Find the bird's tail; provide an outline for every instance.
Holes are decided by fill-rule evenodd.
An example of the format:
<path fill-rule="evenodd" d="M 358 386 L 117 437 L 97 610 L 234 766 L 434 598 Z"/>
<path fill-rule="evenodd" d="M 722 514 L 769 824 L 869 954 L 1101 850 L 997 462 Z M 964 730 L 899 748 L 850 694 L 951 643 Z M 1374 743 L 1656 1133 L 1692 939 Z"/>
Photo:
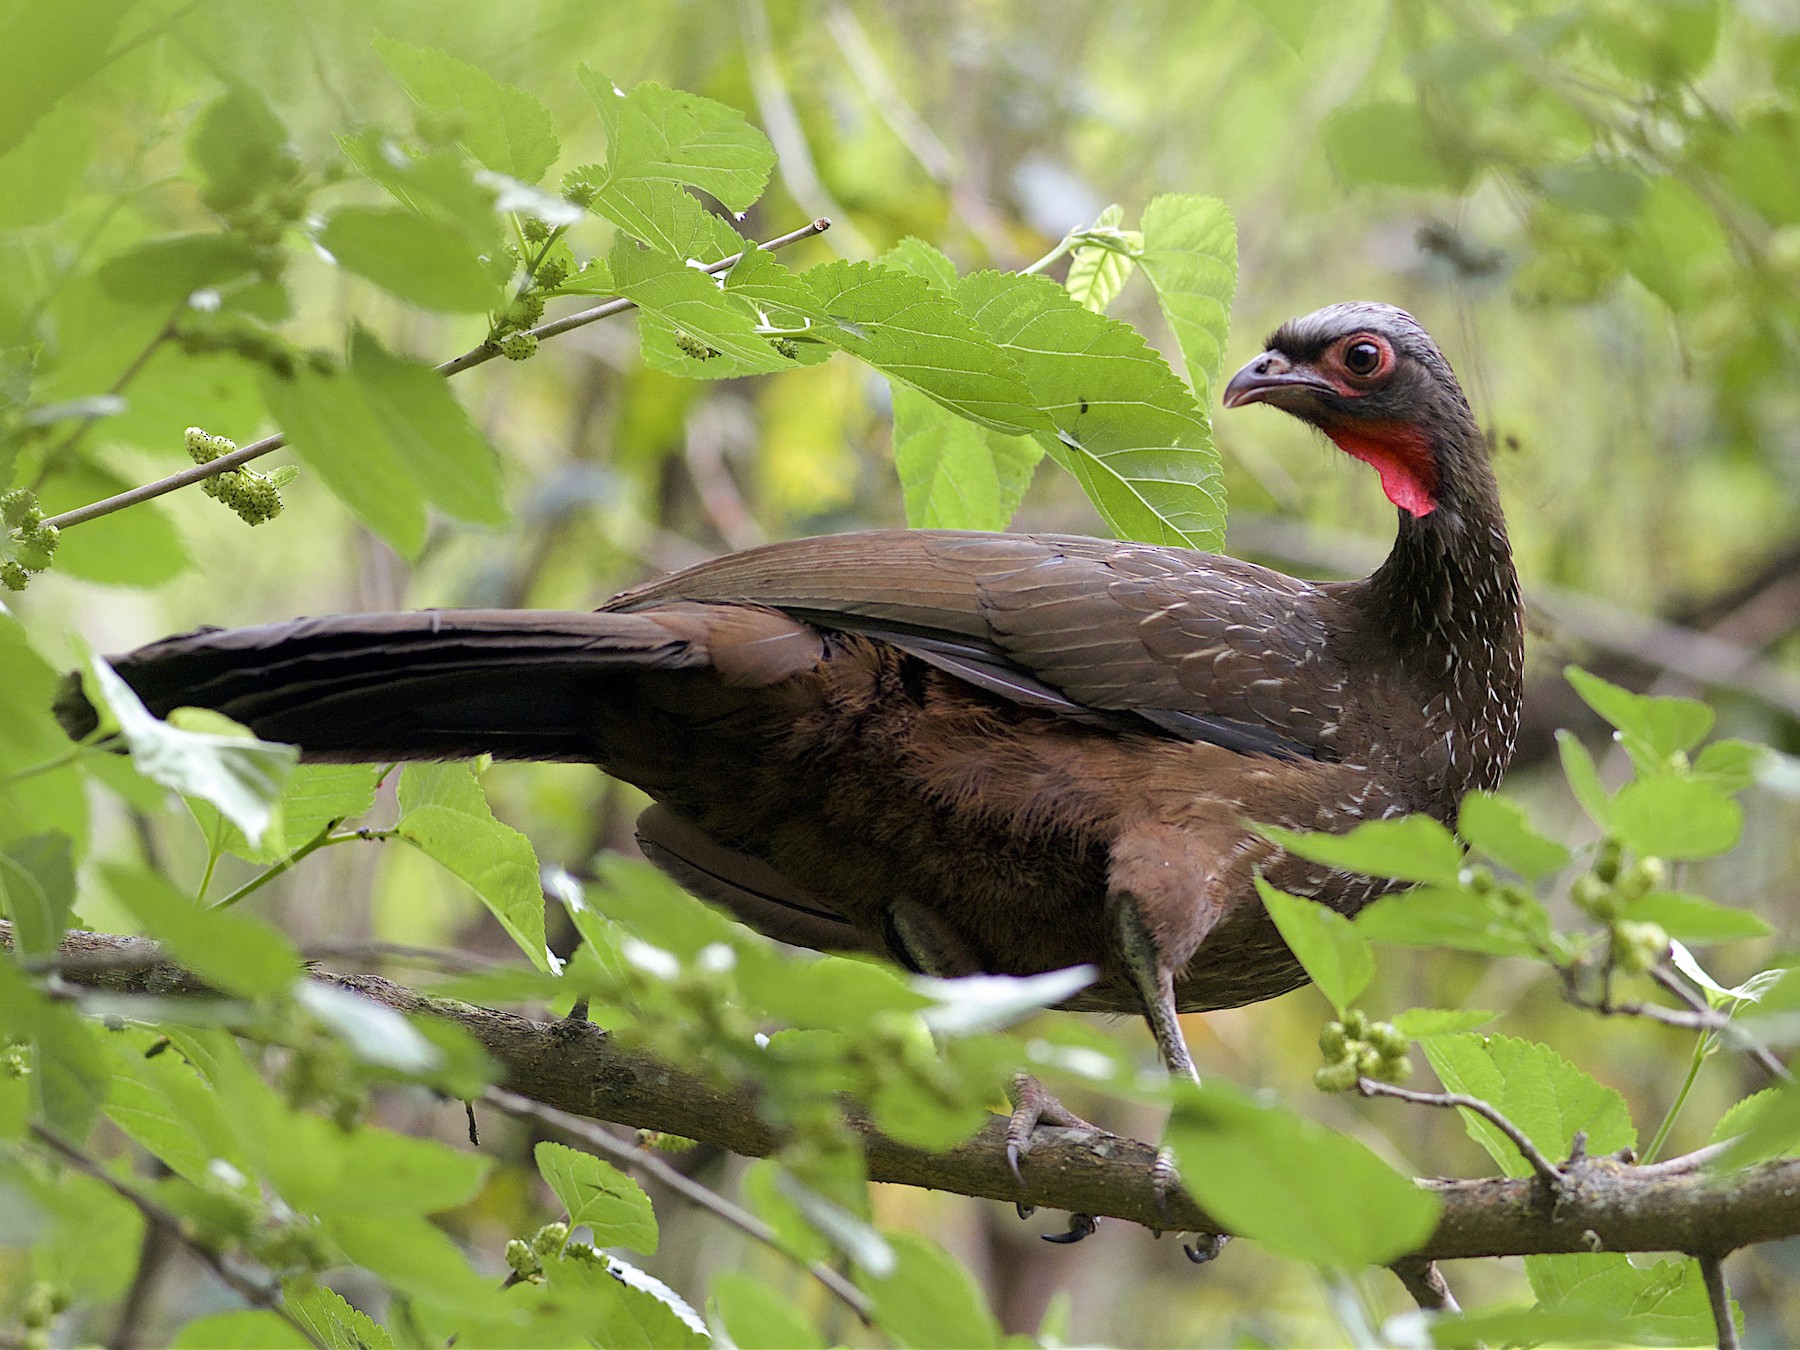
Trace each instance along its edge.
<path fill-rule="evenodd" d="M 818 657 L 817 633 L 769 611 L 678 605 L 643 613 L 471 610 L 349 615 L 233 630 L 203 629 L 152 644 L 112 659 L 110 664 L 159 717 L 185 705 L 213 709 L 243 723 L 263 739 L 297 744 L 313 759 L 348 761 L 455 758 L 487 753 L 514 759 L 592 761 L 597 732 L 621 676 L 724 666 L 730 683 L 731 651 L 722 664 L 713 650 L 760 623 L 766 632 L 751 635 L 750 681 L 778 677 Z M 99 719 L 73 678 L 59 697 L 57 715 L 72 736 L 91 734 Z"/>

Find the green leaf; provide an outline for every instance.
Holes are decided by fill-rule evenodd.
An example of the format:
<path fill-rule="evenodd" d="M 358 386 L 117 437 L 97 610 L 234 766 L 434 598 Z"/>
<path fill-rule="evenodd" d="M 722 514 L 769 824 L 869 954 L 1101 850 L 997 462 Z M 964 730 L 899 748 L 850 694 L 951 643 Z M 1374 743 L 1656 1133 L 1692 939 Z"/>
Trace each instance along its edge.
<path fill-rule="evenodd" d="M 176 959 L 218 990 L 247 997 L 281 993 L 293 985 L 301 973 L 301 960 L 283 935 L 269 923 L 244 912 L 202 909 L 156 873 L 140 867 L 107 862 L 100 868 L 112 892 L 143 926 L 146 933 L 164 944 Z"/>
<path fill-rule="evenodd" d="M 1135 255 L 1142 250 L 1142 233 L 1122 231 L 1123 207 L 1114 203 L 1103 210 L 1088 233 L 1109 237 L 1106 243 L 1086 243 L 1075 248 L 1064 281 L 1065 290 L 1083 307 L 1097 313 L 1104 313 L 1129 279 L 1136 265 Z"/>
<path fill-rule="evenodd" d="M 144 1232 L 144 1221 L 138 1209 L 93 1177 L 68 1169 L 55 1185 L 55 1221 L 49 1232 L 32 1245 L 33 1277 L 63 1289 L 79 1302 L 104 1303 L 123 1295 L 136 1270 Z"/>
<path fill-rule="evenodd" d="M 102 660 L 93 656 L 88 663 L 90 696 L 115 719 L 139 771 L 156 782 L 212 803 L 252 841 L 260 840 L 272 817 L 274 805 L 299 756 L 296 747 L 259 741 L 247 734 L 239 736 L 187 730 L 154 717 L 125 682 Z"/>
<path fill-rule="evenodd" d="M 134 1033 L 128 1038 L 112 1037 L 107 1041 L 111 1059 L 110 1085 L 104 1109 L 114 1124 L 178 1175 L 201 1187 L 210 1183 L 214 1160 L 222 1160 L 247 1173 L 251 1166 L 217 1095 L 179 1053 L 147 1054 L 155 1039 L 147 1033 Z"/>
<path fill-rule="evenodd" d="M 1415 104 L 1392 101 L 1381 101 L 1339 109 L 1328 117 L 1320 129 L 1325 151 L 1339 177 L 1347 184 L 1432 189 L 1457 186 L 1435 153 L 1433 136 L 1423 110 Z"/>
<path fill-rule="evenodd" d="M 71 1007 L 53 1002 L 33 987 L 12 959 L 0 959 L 0 1024 L 11 1036 L 29 1038 L 33 1051 L 31 1086 L 36 1111 L 70 1138 L 85 1138 L 107 1094 L 108 1076 L 105 1055 L 97 1039 L 98 1028 L 84 1021 Z"/>
<path fill-rule="evenodd" d="M 56 572 L 106 585 L 142 588 L 157 586 L 185 572 L 192 562 L 180 530 L 160 504 L 151 502 L 86 522 L 77 530 L 64 531 L 53 559 Z M 85 505 L 133 488 L 137 484 L 82 460 L 54 471 L 39 494 L 41 505 L 47 516 Z"/>
<path fill-rule="evenodd" d="M 240 235 L 220 233 L 193 233 L 156 238 L 136 245 L 109 259 L 99 270 L 100 283 L 114 298 L 142 305 L 171 306 L 187 299 L 195 291 L 215 287 L 258 270 L 261 254 Z"/>
<path fill-rule="evenodd" d="M 1162 311 L 1181 348 L 1191 386 L 1203 413 L 1210 408 L 1212 389 L 1218 377 L 1229 330 L 1229 316 L 1237 280 L 1237 244 L 1234 221 L 1228 208 L 1217 198 L 1187 194 L 1166 194 L 1151 200 L 1142 217 L 1143 251 L 1137 262 L 1155 290 Z"/>
<path fill-rule="evenodd" d="M 880 1278 L 861 1271 L 857 1281 L 874 1300 L 876 1324 L 900 1345 L 925 1350 L 958 1350 L 963 1347 L 991 1347 L 999 1344 L 999 1330 L 968 1270 L 940 1247 L 918 1234 L 888 1231 L 885 1235 L 896 1257 L 894 1271 Z"/>
<path fill-rule="evenodd" d="M 1427 1008 L 1412 1008 L 1395 1015 L 1388 1020 L 1402 1034 L 1414 1040 L 1419 1040 L 1471 1031 L 1493 1020 L 1497 1013 L 1479 1009 L 1462 1009 L 1454 1010 Z"/>
<path fill-rule="evenodd" d="M 1730 252 L 1724 229 L 1710 207 L 1690 188 L 1670 174 L 1653 177 L 1641 203 L 1621 260 L 1634 277 L 1676 312 L 1696 308 L 1708 295 L 1705 279 L 1716 274 Z"/>
<path fill-rule="evenodd" d="M 308 982 L 296 988 L 296 1001 L 328 1028 L 363 1062 L 415 1077 L 426 1075 L 440 1066 L 443 1058 L 436 1045 L 402 1014 L 353 991 L 329 984 Z"/>
<path fill-rule="evenodd" d="M 495 820 L 475 776 L 467 764 L 411 764 L 403 771 L 398 789 L 401 813 L 397 828 L 400 835 L 470 885 L 538 969 L 551 969 L 545 939 L 543 899 L 536 856 L 526 837 Z"/>
<path fill-rule="evenodd" d="M 774 372 L 791 368 L 795 362 L 779 353 L 768 338 L 756 332 L 756 318 L 747 305 L 723 291 L 717 281 L 672 255 L 641 247 L 623 236 L 616 240 L 608 261 L 619 293 L 635 302 L 646 315 L 655 317 L 716 354 L 707 358 L 687 354 L 688 363 L 673 373 L 723 377 Z"/>
<path fill-rule="evenodd" d="M 1585 1314 L 1615 1318 L 1614 1338 L 1645 1344 L 1682 1346 L 1713 1343 L 1715 1332 L 1709 1299 L 1696 1261 L 1658 1261 L 1646 1267 L 1637 1266 L 1623 1253 L 1580 1253 L 1552 1256 L 1527 1256 L 1526 1268 L 1541 1311 L 1552 1314 Z M 1733 1317 L 1741 1321 L 1741 1314 L 1733 1303 Z"/>
<path fill-rule="evenodd" d="M 584 1224 L 593 1229 L 595 1245 L 603 1247 L 623 1246 L 647 1255 L 655 1253 L 658 1243 L 658 1227 L 649 1198 L 635 1181 L 604 1160 L 552 1141 L 538 1142 L 533 1153 L 540 1173 L 564 1205 L 571 1227 Z"/>
<path fill-rule="evenodd" d="M 28 4 L 11 8 L 0 21 L 0 154 L 11 150 L 61 98 L 106 64 L 113 38 L 122 17 L 132 8 L 136 0 L 67 0 L 47 10 Z"/>
<path fill-rule="evenodd" d="M 1623 786 L 1611 805 L 1611 827 L 1627 846 L 1638 853 L 1676 860 L 1718 856 L 1734 847 L 1742 834 L 1743 816 L 1738 803 L 1707 782 L 1668 775 L 1637 779 Z"/>
<path fill-rule="evenodd" d="M 364 815 L 371 808 L 382 765 L 300 764 L 290 776 L 275 803 L 273 817 L 260 843 L 253 846 L 233 824 L 223 818 L 211 804 L 190 798 L 187 802 L 214 853 L 230 853 L 257 863 L 273 863 L 315 838 L 331 823 Z"/>
<path fill-rule="evenodd" d="M 451 1308 L 481 1309 L 487 1301 L 484 1275 L 473 1268 L 461 1250 L 443 1231 L 419 1216 L 402 1214 L 331 1214 L 322 1216 L 322 1228 L 351 1261 L 389 1284 L 396 1293 Z"/>
<path fill-rule="evenodd" d="M 169 1343 L 173 1350 L 285 1350 L 291 1347 L 308 1350 L 311 1344 L 300 1332 L 272 1311 L 264 1309 L 241 1309 L 202 1316 L 184 1325 Z"/>
<path fill-rule="evenodd" d="M 1450 887 L 1459 886 L 1464 859 L 1462 850 L 1449 830 L 1431 817 L 1417 814 L 1399 819 L 1366 821 L 1344 834 L 1296 832 L 1272 826 L 1257 826 L 1258 831 L 1293 855 L 1351 872 Z"/>
<path fill-rule="evenodd" d="M 498 456 L 449 389 L 447 379 L 427 364 L 390 355 L 370 332 L 357 325 L 352 336 L 350 375 L 386 434 L 386 438 L 430 501 L 459 520 L 499 526 L 508 522 Z"/>
<path fill-rule="evenodd" d="M 1004 531 L 1017 508 L 1045 451 L 1033 438 L 1003 435 L 964 419 L 910 387 L 895 382 L 891 387 L 894 416 L 894 455 L 901 482 L 909 527 Z"/>
<path fill-rule="evenodd" d="M 1714 1144 L 1731 1143 L 1731 1148 L 1716 1161 L 1719 1169 L 1727 1171 L 1772 1158 L 1793 1155 L 1800 1144 L 1800 1089 L 1790 1083 L 1761 1090 L 1739 1101 L 1726 1111 L 1714 1128 L 1709 1142 Z"/>
<path fill-rule="evenodd" d="M 63 103 L 50 111 L 16 146 L 0 156 L 0 230 L 14 230 L 55 220 L 63 211 L 85 172 L 93 149 L 90 119 L 84 110 Z"/>
<path fill-rule="evenodd" d="M 494 183 L 478 181 L 476 170 L 465 156 L 449 148 L 416 155 L 395 144 L 373 128 L 355 137 L 339 135 L 338 145 L 361 172 L 413 213 L 440 221 L 459 232 L 477 255 L 498 261 L 505 257 L 500 250 L 503 224 Z"/>
<path fill-rule="evenodd" d="M 1374 962 L 1368 939 L 1356 930 L 1349 919 L 1322 904 L 1293 896 L 1272 887 L 1260 874 L 1255 877 L 1256 888 L 1285 942 L 1313 981 L 1342 1015 L 1362 992 L 1373 976 Z"/>
<path fill-rule="evenodd" d="M 1007 353 L 1023 376 L 1036 410 L 1002 429 L 1037 434 L 1050 453 L 1074 474 L 1111 529 L 1121 537 L 1205 549 L 1222 546 L 1224 514 L 1217 457 L 1206 420 L 1185 385 L 1133 327 L 1084 309 L 1048 278 L 986 271 L 969 276 L 957 285 L 957 302 L 979 330 Z"/>
<path fill-rule="evenodd" d="M 1774 930 L 1757 914 L 1718 904 L 1701 896 L 1678 892 L 1656 891 L 1643 896 L 1626 906 L 1623 918 L 1657 923 L 1675 940 L 1699 944 L 1750 939 L 1766 936 Z"/>
<path fill-rule="evenodd" d="M 1513 1123 L 1547 1156 L 1557 1160 L 1569 1156 L 1576 1133 L 1585 1131 L 1588 1154 L 1598 1156 L 1636 1145 L 1636 1134 L 1623 1098 L 1614 1089 L 1602 1085 L 1543 1044 L 1504 1036 L 1467 1034 L 1437 1037 L 1421 1042 L 1426 1054 L 1445 1089 L 1486 1100 Z M 1459 1107 L 1469 1136 L 1484 1147 L 1508 1176 L 1529 1176 L 1534 1170 L 1509 1139 L 1486 1119 Z"/>
<path fill-rule="evenodd" d="M 372 410 L 353 377 L 301 367 L 286 379 L 264 372 L 261 381 L 265 401 L 296 455 L 352 510 L 404 557 L 416 558 L 422 548 L 427 526 L 422 490 L 408 466 L 388 440 L 383 423 Z"/>
<path fill-rule="evenodd" d="M 732 1270 L 716 1275 L 711 1284 L 712 1318 L 738 1350 L 825 1350 L 826 1341 L 789 1298 L 778 1293 L 766 1283 Z"/>
<path fill-rule="evenodd" d="M 884 265 L 922 277 L 946 295 L 953 295 L 958 281 L 957 269 L 949 257 L 936 247 L 916 236 L 908 235 L 882 256 L 880 262 Z"/>
<path fill-rule="evenodd" d="M 284 1291 L 285 1301 L 290 1311 L 330 1350 L 393 1350 L 393 1341 L 386 1329 L 346 1302 L 335 1290 L 322 1286 L 303 1287 L 291 1281 Z"/>
<path fill-rule="evenodd" d="M 1206 1210 L 1236 1233 L 1292 1258 L 1348 1269 L 1385 1262 L 1418 1246 L 1433 1231 L 1440 1208 L 1439 1200 L 1397 1172 L 1360 1143 L 1279 1106 L 1264 1104 L 1229 1085 L 1216 1082 L 1192 1089 L 1177 1083 L 1176 1107 L 1165 1136 L 1180 1164 L 1182 1182 Z"/>
<path fill-rule="evenodd" d="M 1754 784 L 1773 757 L 1768 747 L 1736 739 L 1723 739 L 1706 744 L 1693 761 L 1692 776 L 1724 792 L 1735 793 Z"/>
<path fill-rule="evenodd" d="M 501 289 L 461 232 L 440 220 L 401 209 L 348 206 L 335 211 L 319 235 L 319 244 L 343 267 L 368 279 L 397 297 L 426 309 L 455 313 L 484 313 L 499 306 Z"/>
<path fill-rule="evenodd" d="M 86 845 L 87 793 L 81 770 L 69 760 L 70 742 L 50 711 L 59 696 L 62 676 L 31 647 L 20 624 L 9 614 L 0 613 L 0 687 L 7 695 L 0 698 L 0 842 L 48 831 L 59 831 L 73 838 L 77 853 Z"/>
<path fill-rule="evenodd" d="M 1522 808 L 1515 803 L 1486 792 L 1471 792 L 1462 802 L 1458 822 L 1458 833 L 1470 846 L 1529 881 L 1536 881 L 1559 870 L 1568 864 L 1572 855 L 1565 846 L 1533 830 Z"/>
<path fill-rule="evenodd" d="M 1033 431 L 1048 424 L 1011 359 L 975 328 L 956 303 L 922 277 L 880 264 L 839 262 L 817 266 L 799 275 L 812 292 L 814 306 L 825 318 L 816 331 L 819 339 L 854 355 L 893 379 L 907 383 L 962 417 L 1003 432 Z"/>
<path fill-rule="evenodd" d="M 763 192 L 777 157 L 766 136 L 749 124 L 738 110 L 704 97 L 652 83 L 639 83 L 627 94 L 584 63 L 577 74 L 601 116 L 608 135 L 606 181 L 602 193 L 630 197 L 635 184 L 660 182 L 681 184 L 701 189 L 735 212 L 746 210 Z"/>
<path fill-rule="evenodd" d="M 1611 825 L 1612 800 L 1602 784 L 1592 756 L 1574 734 L 1564 729 L 1560 729 L 1555 733 L 1564 774 L 1574 796 L 1593 821 L 1605 828 Z"/>
<path fill-rule="evenodd" d="M 286 129 L 257 90 L 247 84 L 234 84 L 226 93 L 208 105 L 197 118 L 188 140 L 189 158 L 206 183 L 204 198 L 213 210 L 224 214 L 247 205 L 263 193 L 279 187 L 294 177 L 299 163 L 289 147 Z"/>
<path fill-rule="evenodd" d="M 1564 673 L 1583 700 L 1623 735 L 1628 747 L 1658 762 L 1665 762 L 1674 754 L 1686 752 L 1703 740 L 1714 724 L 1715 715 L 1708 706 L 1694 699 L 1639 695 L 1608 682 L 1572 665 Z"/>
<path fill-rule="evenodd" d="M 65 833 L 48 833 L 21 838 L 0 851 L 0 904 L 13 924 L 13 942 L 18 955 L 28 958 L 54 956 L 61 943 L 75 894 L 71 841 Z"/>
<path fill-rule="evenodd" d="M 560 151 L 550 112 L 535 96 L 516 86 L 500 82 L 482 70 L 435 49 L 414 47 L 377 35 L 372 42 L 383 63 L 419 105 L 441 115 L 455 127 L 454 138 L 487 168 L 527 183 L 536 183 L 557 159 Z"/>
<path fill-rule="evenodd" d="M 1357 915 L 1354 925 L 1371 941 L 1411 947 L 1442 947 L 1500 957 L 1514 956 L 1535 957 L 1541 952 L 1533 937 L 1547 944 L 1550 932 L 1548 916 L 1541 903 L 1531 899 L 1519 912 L 1504 908 L 1495 895 L 1482 896 L 1462 888 L 1424 886 L 1407 893 L 1379 898 Z"/>

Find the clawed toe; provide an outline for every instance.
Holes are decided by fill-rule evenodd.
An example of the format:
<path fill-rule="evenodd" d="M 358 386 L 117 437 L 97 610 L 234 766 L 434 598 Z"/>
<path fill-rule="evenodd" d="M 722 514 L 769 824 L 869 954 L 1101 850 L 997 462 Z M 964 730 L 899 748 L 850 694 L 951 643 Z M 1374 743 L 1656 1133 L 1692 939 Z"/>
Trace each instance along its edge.
<path fill-rule="evenodd" d="M 1204 1265 L 1216 1259 L 1223 1251 L 1229 1240 L 1226 1234 L 1209 1234 L 1200 1237 L 1192 1243 L 1182 1242 L 1182 1249 L 1187 1258 L 1196 1265 Z"/>
<path fill-rule="evenodd" d="M 1047 1242 L 1064 1245 L 1077 1243 L 1092 1235 L 1097 1229 L 1098 1220 L 1093 1216 L 1079 1211 L 1069 1215 L 1069 1226 L 1066 1232 L 1058 1234 L 1042 1234 L 1042 1239 Z"/>
<path fill-rule="evenodd" d="M 1013 1080 L 1010 1090 L 1014 1105 L 1006 1130 L 1006 1157 L 1010 1171 L 1022 1189 L 1025 1185 L 1020 1164 L 1030 1150 L 1033 1131 L 1040 1123 L 1069 1128 L 1095 1128 L 1088 1122 L 1072 1113 L 1032 1075 L 1020 1072 Z"/>

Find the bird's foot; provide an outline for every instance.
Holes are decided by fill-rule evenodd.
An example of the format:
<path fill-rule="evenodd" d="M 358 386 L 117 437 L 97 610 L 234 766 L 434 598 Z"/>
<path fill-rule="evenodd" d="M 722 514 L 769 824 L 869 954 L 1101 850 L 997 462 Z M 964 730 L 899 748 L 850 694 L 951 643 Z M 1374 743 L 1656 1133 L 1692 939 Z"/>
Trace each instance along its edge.
<path fill-rule="evenodd" d="M 1193 1242 L 1182 1242 L 1182 1249 L 1187 1258 L 1196 1265 L 1206 1264 L 1216 1259 L 1223 1251 L 1229 1240 L 1228 1235 L 1222 1234 L 1199 1234 Z"/>
<path fill-rule="evenodd" d="M 1168 1205 L 1169 1196 L 1181 1186 L 1179 1171 L 1172 1151 L 1167 1146 L 1158 1150 L 1151 1168 L 1150 1176 L 1154 1208 L 1160 1221 L 1165 1228 L 1172 1226 Z"/>
<path fill-rule="evenodd" d="M 1097 1229 L 1098 1220 L 1094 1216 L 1080 1212 L 1072 1212 L 1069 1217 L 1069 1227 L 1063 1234 L 1041 1234 L 1042 1239 L 1047 1242 L 1064 1245 L 1073 1244 L 1091 1236 Z"/>
<path fill-rule="evenodd" d="M 1030 1150 L 1033 1132 L 1039 1123 L 1070 1128 L 1097 1129 L 1091 1123 L 1073 1114 L 1031 1074 L 1022 1072 L 1014 1076 L 1009 1092 L 1014 1106 L 1006 1131 L 1006 1154 L 1009 1168 L 1021 1188 L 1025 1185 L 1020 1163 Z M 1065 1242 L 1078 1239 L 1060 1238 Z"/>

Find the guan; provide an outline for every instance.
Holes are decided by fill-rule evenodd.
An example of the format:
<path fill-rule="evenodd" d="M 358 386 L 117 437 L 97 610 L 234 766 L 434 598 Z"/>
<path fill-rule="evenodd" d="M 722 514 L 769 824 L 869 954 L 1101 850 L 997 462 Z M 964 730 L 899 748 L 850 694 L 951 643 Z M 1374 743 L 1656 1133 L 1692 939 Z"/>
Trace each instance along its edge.
<path fill-rule="evenodd" d="M 1366 580 L 1318 584 L 1234 559 L 1171 547 L 1070 536 L 907 530 L 814 537 L 733 554 L 620 594 L 597 612 L 473 610 L 348 615 L 173 637 L 113 659 L 117 671 L 157 715 L 188 704 L 216 710 L 319 761 L 371 761 L 495 757 L 593 763 L 654 799 L 637 824 L 643 851 L 686 887 L 776 940 L 822 950 L 875 953 L 930 975 L 1031 974 L 1091 963 L 1099 978 L 1065 1007 L 1144 1015 L 1171 1072 L 1194 1073 L 1176 1014 L 1270 999 L 1305 982 L 1255 890 L 1254 877 L 1351 915 L 1392 885 L 1287 855 L 1252 823 L 1323 832 L 1419 811 L 1449 824 L 1465 792 L 1497 786 L 1513 752 L 1521 695 L 1522 617 L 1516 575 L 1484 439 L 1447 360 L 1413 317 L 1385 304 L 1334 304 L 1283 326 L 1224 389 L 1226 408 L 1264 402 L 1301 419 L 1377 471 L 1400 522 L 1392 555 Z M 95 715 L 74 688 L 59 709 L 73 734 L 91 731 Z M 1027 1132 L 1047 1097 L 1020 1106 Z"/>

